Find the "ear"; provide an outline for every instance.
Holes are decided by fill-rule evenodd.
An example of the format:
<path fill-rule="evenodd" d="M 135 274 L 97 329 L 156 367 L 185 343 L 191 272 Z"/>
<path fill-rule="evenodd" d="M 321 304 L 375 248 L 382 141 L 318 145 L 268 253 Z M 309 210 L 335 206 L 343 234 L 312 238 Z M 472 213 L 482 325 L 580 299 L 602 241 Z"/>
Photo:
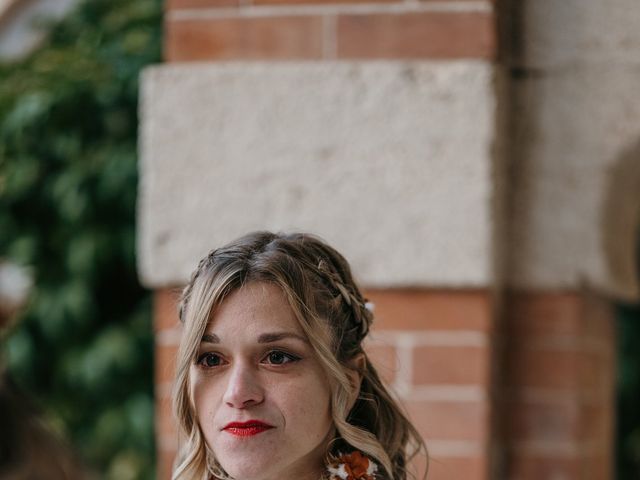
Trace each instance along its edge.
<path fill-rule="evenodd" d="M 351 410 L 355 404 L 360 392 L 360 388 L 363 376 L 363 372 L 365 371 L 367 358 L 364 353 L 358 353 L 349 363 L 349 368 L 347 372 L 351 385 L 354 387 L 354 392 L 352 398 L 350 399 L 349 410 Z"/>

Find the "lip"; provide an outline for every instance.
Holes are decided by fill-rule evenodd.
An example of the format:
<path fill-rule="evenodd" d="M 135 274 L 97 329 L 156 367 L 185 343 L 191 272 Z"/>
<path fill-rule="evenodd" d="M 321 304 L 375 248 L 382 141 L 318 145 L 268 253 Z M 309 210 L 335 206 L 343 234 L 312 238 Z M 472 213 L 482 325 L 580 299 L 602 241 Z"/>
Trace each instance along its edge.
<path fill-rule="evenodd" d="M 244 422 L 232 422 L 226 425 L 223 430 L 235 436 L 242 437 L 250 437 L 274 428 L 273 426 L 258 420 L 251 420 Z"/>

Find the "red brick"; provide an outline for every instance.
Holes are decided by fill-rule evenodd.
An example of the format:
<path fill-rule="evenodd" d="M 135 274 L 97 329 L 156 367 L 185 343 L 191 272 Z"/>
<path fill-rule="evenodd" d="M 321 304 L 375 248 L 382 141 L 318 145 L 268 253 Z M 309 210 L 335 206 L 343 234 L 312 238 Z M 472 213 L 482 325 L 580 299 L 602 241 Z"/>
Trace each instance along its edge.
<path fill-rule="evenodd" d="M 507 381 L 510 386 L 519 386 L 578 390 L 580 383 L 580 373 L 582 368 L 583 356 L 580 352 L 571 351 L 515 349 L 511 351 L 507 368 Z"/>
<path fill-rule="evenodd" d="M 616 372 L 613 357 L 614 351 L 609 354 L 605 352 L 594 352 L 590 351 L 582 354 L 581 387 L 596 397 L 600 401 L 606 400 L 610 392 L 613 392 L 615 388 L 615 378 Z M 614 346 L 612 343 L 611 347 L 613 350 Z"/>
<path fill-rule="evenodd" d="M 557 458 L 519 454 L 511 457 L 507 474 L 505 478 L 524 480 L 558 479 L 567 480 L 582 480 L 590 477 L 582 475 L 581 458 Z"/>
<path fill-rule="evenodd" d="M 170 62 L 207 60 L 296 59 L 320 59 L 322 55 L 322 18 L 314 16 L 303 17 L 274 17 L 213 19 L 168 21 L 165 30 L 165 57 Z"/>
<path fill-rule="evenodd" d="M 178 347 L 177 345 L 158 345 L 155 349 L 155 382 L 156 386 L 166 386 L 171 384 L 174 378 L 176 358 Z"/>
<path fill-rule="evenodd" d="M 253 0 L 253 5 L 286 5 L 284 4 L 293 5 L 311 5 L 313 4 L 317 5 L 330 4 L 348 4 L 371 3 L 398 3 L 404 0 Z"/>
<path fill-rule="evenodd" d="M 607 300 L 590 295 L 585 295 L 584 301 L 585 323 L 585 336 L 590 339 L 610 341 L 615 338 L 615 314 L 613 310 L 613 304 Z"/>
<path fill-rule="evenodd" d="M 157 469 L 156 480 L 171 480 L 174 459 L 176 454 L 175 450 L 161 450 L 159 449 L 157 453 Z"/>
<path fill-rule="evenodd" d="M 601 401 L 607 398 L 614 387 L 615 375 L 615 368 L 612 355 L 597 351 L 585 351 L 586 347 L 582 347 L 580 343 L 564 348 L 560 346 L 551 348 L 543 348 L 529 347 L 521 344 L 524 340 L 511 339 L 515 347 L 509 349 L 506 370 L 506 378 L 508 386 L 572 389 L 576 392 L 583 392 Z"/>
<path fill-rule="evenodd" d="M 586 441 L 609 446 L 613 444 L 615 411 L 614 413 L 614 402 L 591 405 L 589 404 L 581 406 L 581 421 L 579 427 L 580 438 Z"/>
<path fill-rule="evenodd" d="M 510 441 L 521 442 L 527 441 L 542 442 L 577 442 L 581 437 L 582 423 L 580 408 L 575 401 L 569 398 L 565 401 L 545 402 L 529 402 L 525 401 L 513 402 L 508 405 L 509 411 L 508 422 L 508 433 Z"/>
<path fill-rule="evenodd" d="M 166 9 L 171 10 L 197 8 L 211 8 L 222 7 L 237 6 L 240 4 L 239 0 L 166 0 Z"/>
<path fill-rule="evenodd" d="M 528 453 L 521 451 L 511 455 L 506 478 L 516 478 L 520 480 L 558 479 L 569 480 L 581 480 L 585 479 L 602 480 L 614 479 L 612 457 L 613 444 L 608 446 L 592 454 L 572 455 L 567 455 L 560 453 L 544 455 Z"/>
<path fill-rule="evenodd" d="M 512 293 L 507 295 L 507 314 L 509 323 L 508 330 L 513 333 L 528 339 L 534 336 L 579 335 L 583 328 L 583 301 L 577 293 Z"/>
<path fill-rule="evenodd" d="M 174 328 L 179 325 L 178 312 L 178 304 L 180 293 L 180 289 L 165 288 L 167 289 L 160 289 L 155 291 L 153 297 L 153 317 L 154 331 L 156 332 L 169 330 Z"/>
<path fill-rule="evenodd" d="M 495 54 L 495 32 L 493 15 L 481 12 L 413 12 L 400 14 L 355 14 L 338 16 L 337 25 L 337 57 L 347 59 L 408 59 L 417 58 L 444 59 L 471 58 L 492 59 Z"/>
<path fill-rule="evenodd" d="M 481 402 L 432 401 L 426 400 L 424 401 L 404 401 L 410 418 L 427 443 L 430 439 L 435 440 L 461 440 L 485 442 L 488 436 L 489 409 L 487 405 Z"/>
<path fill-rule="evenodd" d="M 413 374 L 412 383 L 419 385 L 430 384 L 481 385 L 487 387 L 489 380 L 489 350 L 484 347 L 458 346 L 424 346 L 413 349 Z"/>
<path fill-rule="evenodd" d="M 168 392 L 156 395 L 155 401 L 156 411 L 156 437 L 162 437 L 177 438 L 177 426 L 174 420 L 171 404 L 171 396 Z"/>
<path fill-rule="evenodd" d="M 466 330 L 489 331 L 492 325 L 492 309 L 490 292 L 482 290 L 470 290 L 451 291 L 447 290 L 395 289 L 378 290 L 370 289 L 365 291 L 365 296 L 375 304 L 375 314 L 374 327 L 378 330 Z"/>
<path fill-rule="evenodd" d="M 431 457 L 429 462 L 428 479 L 433 480 L 485 480 L 489 478 L 488 466 L 485 458 L 480 456 L 466 457 L 438 457 L 437 455 Z"/>
<path fill-rule="evenodd" d="M 428 453 L 420 452 L 412 459 L 410 461 L 407 468 L 408 474 L 407 479 L 423 480 L 425 472 L 429 473 L 428 470 L 429 458 Z M 427 477 L 431 480 L 431 476 Z"/>
<path fill-rule="evenodd" d="M 374 344 L 367 344 L 365 348 L 368 357 L 385 384 L 390 385 L 394 382 L 399 368 L 398 355 L 396 348 L 390 345 Z"/>
<path fill-rule="evenodd" d="M 613 461 L 613 450 L 614 446 L 612 442 L 604 449 L 603 454 L 596 455 L 592 455 L 583 460 L 583 471 L 585 474 L 582 478 L 588 478 L 591 480 L 610 480 L 616 478 Z"/>
<path fill-rule="evenodd" d="M 516 444 L 509 456 L 507 477 L 524 480 L 544 478 L 561 478 L 569 480 L 588 478 L 602 480 L 612 478 L 612 458 L 614 406 L 613 392 L 615 377 L 615 340 L 609 302 L 582 292 L 512 292 L 507 295 L 506 315 L 507 323 L 506 349 L 507 383 L 512 386 L 511 393 L 520 396 L 520 389 L 542 388 L 542 399 L 548 394 L 547 400 L 507 402 L 506 409 L 507 430 Z M 549 447 L 542 450 L 528 448 L 528 444 L 546 447 L 556 444 L 566 446 L 555 450 Z"/>
<path fill-rule="evenodd" d="M 576 398 L 568 397 L 564 400 L 557 400 L 545 402 L 525 401 L 510 401 L 506 406 L 508 414 L 506 419 L 508 439 L 512 442 L 534 442 L 538 444 L 553 442 L 561 442 L 578 446 L 584 443 L 610 445 L 613 440 L 613 404 L 580 405 L 580 398 L 576 394 Z"/>

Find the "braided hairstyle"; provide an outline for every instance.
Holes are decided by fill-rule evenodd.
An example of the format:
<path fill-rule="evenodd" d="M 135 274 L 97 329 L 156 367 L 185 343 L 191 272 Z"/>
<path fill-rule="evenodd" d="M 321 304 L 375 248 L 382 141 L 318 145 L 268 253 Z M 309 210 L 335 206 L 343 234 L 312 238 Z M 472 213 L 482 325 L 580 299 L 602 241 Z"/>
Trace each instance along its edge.
<path fill-rule="evenodd" d="M 331 411 L 337 436 L 327 447 L 327 462 L 340 453 L 355 448 L 365 453 L 382 466 L 384 479 L 405 480 L 407 476 L 407 461 L 421 451 L 427 452 L 422 438 L 405 416 L 382 382 L 375 368 L 367 359 L 362 343 L 369 331 L 373 320 L 371 308 L 354 281 L 349 265 L 340 253 L 316 237 L 305 233 L 277 234 L 266 232 L 254 232 L 211 252 L 200 261 L 181 297 L 179 316 L 184 326 L 178 357 L 174 390 L 174 410 L 186 442 L 179 453 L 173 479 L 178 480 L 188 479 L 227 478 L 224 472 L 203 439 L 190 396 L 189 370 L 197 355 L 198 344 L 207 326 L 211 312 L 234 291 L 251 282 L 269 282 L 281 288 L 327 375 L 331 384 Z M 355 385 L 348 371 L 357 370 L 361 381 Z"/>

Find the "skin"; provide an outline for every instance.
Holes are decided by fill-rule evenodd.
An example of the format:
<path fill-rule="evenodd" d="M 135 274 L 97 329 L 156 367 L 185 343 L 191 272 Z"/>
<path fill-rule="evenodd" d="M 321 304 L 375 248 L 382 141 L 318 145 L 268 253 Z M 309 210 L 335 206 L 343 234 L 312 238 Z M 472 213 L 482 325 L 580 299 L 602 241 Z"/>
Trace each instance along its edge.
<path fill-rule="evenodd" d="M 317 480 L 324 469 L 325 448 L 333 433 L 330 409 L 330 386 L 327 378 L 282 292 L 277 286 L 265 283 L 250 283 L 231 294 L 213 314 L 200 346 L 197 361 L 191 366 L 190 375 L 192 394 L 198 421 L 207 443 L 226 472 L 238 480 L 281 480 L 286 479 Z M 259 420 L 275 427 L 256 435 L 240 437 L 223 428 L 231 422 L 244 422 L 248 420 Z"/>

